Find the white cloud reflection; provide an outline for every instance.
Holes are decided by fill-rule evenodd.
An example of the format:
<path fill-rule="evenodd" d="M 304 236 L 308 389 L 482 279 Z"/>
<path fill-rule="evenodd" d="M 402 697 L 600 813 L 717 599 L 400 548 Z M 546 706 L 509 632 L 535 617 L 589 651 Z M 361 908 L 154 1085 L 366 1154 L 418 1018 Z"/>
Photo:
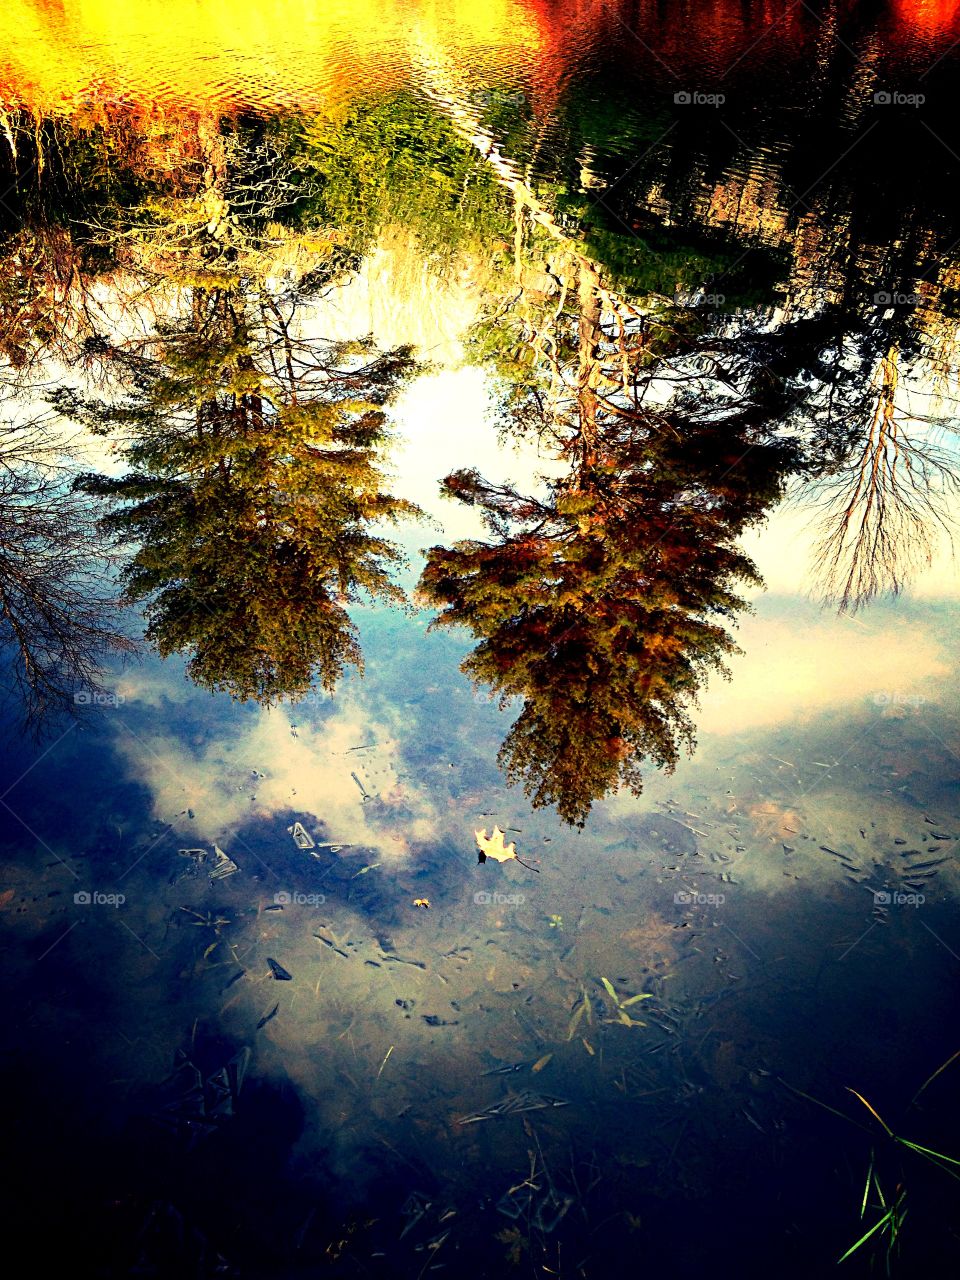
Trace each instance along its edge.
<path fill-rule="evenodd" d="M 829 708 L 855 703 L 862 707 L 868 701 L 887 694 L 891 700 L 919 696 L 935 702 L 952 667 L 943 645 L 932 634 L 922 634 L 912 617 L 909 625 L 888 607 L 864 618 L 820 613 L 808 602 L 787 597 L 768 597 L 754 603 L 758 613 L 744 617 L 734 636 L 744 653 L 730 661 L 731 681 L 713 680 L 701 700 L 701 712 L 695 717 L 702 734 L 731 735 L 754 729 L 809 722 Z"/>
<path fill-rule="evenodd" d="M 166 709 L 168 716 L 155 718 L 148 729 L 122 731 L 118 743 L 134 774 L 152 794 L 154 818 L 171 824 L 184 837 L 203 843 L 216 839 L 226 841 L 252 819 L 290 813 L 320 839 L 370 848 L 383 855 L 402 858 L 413 846 L 434 838 L 437 819 L 431 800 L 408 777 L 398 777 L 399 713 L 386 707 L 371 709 L 365 694 L 351 689 L 334 700 L 335 712 L 321 720 L 318 703 L 331 704 L 325 694 L 297 706 L 247 709 L 240 719 L 226 716 L 219 732 L 192 739 L 178 724 L 178 707 L 164 696 L 186 686 L 152 662 L 148 679 L 123 681 L 118 687 L 129 705 Z M 351 772 L 357 773 L 368 792 L 384 801 L 375 822 L 368 820 L 368 810 Z M 359 752 L 349 750 L 376 741 L 376 750 Z M 207 697 L 193 689 L 193 698 Z"/>

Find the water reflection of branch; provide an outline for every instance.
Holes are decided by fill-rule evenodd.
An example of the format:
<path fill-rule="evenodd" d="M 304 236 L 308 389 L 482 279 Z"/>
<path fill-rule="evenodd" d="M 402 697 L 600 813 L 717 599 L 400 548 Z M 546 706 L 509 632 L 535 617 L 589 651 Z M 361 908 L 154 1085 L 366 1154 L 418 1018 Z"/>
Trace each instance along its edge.
<path fill-rule="evenodd" d="M 4 665 L 20 704 L 22 724 L 37 736 L 61 714 L 73 712 L 78 702 L 93 703 L 102 692 L 103 664 L 110 655 L 133 653 L 135 646 L 120 630 L 118 602 L 109 582 L 110 564 L 87 501 L 70 490 L 61 450 L 53 450 L 41 424 L 33 423 L 21 430 L 7 429 L 0 441 L 0 646 L 4 651 Z"/>
<path fill-rule="evenodd" d="M 837 605 L 840 612 L 855 611 L 883 592 L 899 593 L 916 568 L 932 563 L 935 530 L 943 531 L 952 542 L 954 519 L 948 509 L 960 486 L 955 463 L 947 451 L 925 436 L 927 428 L 896 404 L 899 376 L 897 351 L 894 347 L 880 360 L 874 384 L 876 394 L 872 412 L 863 434 L 843 462 L 817 484 L 821 531 L 814 549 L 817 587 L 824 600 Z"/>

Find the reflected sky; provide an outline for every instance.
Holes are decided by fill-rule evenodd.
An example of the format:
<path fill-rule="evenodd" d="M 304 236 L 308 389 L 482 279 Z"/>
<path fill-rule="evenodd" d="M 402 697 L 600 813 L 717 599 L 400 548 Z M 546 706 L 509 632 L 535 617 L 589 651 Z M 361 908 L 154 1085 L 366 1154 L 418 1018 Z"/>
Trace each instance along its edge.
<path fill-rule="evenodd" d="M 958 270 L 955 4 L 767 5 L 610 3 L 179 4 L 19 3 L 7 9 L 0 77 L 0 632 L 3 648 L 0 928 L 7 979 L 2 1038 L 17 1212 L 51 1274 L 259 1277 L 549 1274 L 617 1277 L 642 1256 L 655 1275 L 752 1274 L 753 1257 L 773 1258 L 782 1277 L 825 1276 L 871 1224 L 880 1226 L 843 1264 L 851 1275 L 940 1275 L 955 1267 L 955 1022 L 960 760 L 956 574 Z M 57 1151 L 62 1243 L 50 1238 L 49 1163 Z M 477 860 L 495 825 L 519 856 Z"/>

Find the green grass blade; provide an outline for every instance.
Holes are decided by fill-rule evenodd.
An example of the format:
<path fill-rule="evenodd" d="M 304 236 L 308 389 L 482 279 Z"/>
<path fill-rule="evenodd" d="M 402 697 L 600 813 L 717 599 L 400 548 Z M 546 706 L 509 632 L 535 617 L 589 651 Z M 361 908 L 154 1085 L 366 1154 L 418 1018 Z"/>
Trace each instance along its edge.
<path fill-rule="evenodd" d="M 919 1088 L 907 1106 L 912 1106 L 928 1086 L 944 1071 L 955 1061 L 960 1057 L 960 1050 L 957 1050 L 954 1054 L 943 1063 Z"/>
<path fill-rule="evenodd" d="M 870 1185 L 874 1169 L 874 1153 L 871 1149 L 871 1154 L 870 1163 L 864 1189 L 861 1208 L 860 1218 L 862 1220 L 865 1214 Z"/>
<path fill-rule="evenodd" d="M 953 1165 L 960 1166 L 960 1160 L 948 1156 L 937 1152 L 910 1141 L 903 1138 L 897 1137 L 896 1140 L 903 1145 L 914 1151 L 937 1159 L 941 1161 L 945 1161 Z"/>
<path fill-rule="evenodd" d="M 892 1208 L 853 1245 L 850 1247 L 838 1261 L 838 1265 L 848 1258 L 879 1230 L 890 1218 L 893 1212 Z"/>
<path fill-rule="evenodd" d="M 958 1161 L 927 1149 L 903 1139 L 895 1139 L 902 1145 L 921 1154 L 945 1173 L 960 1182 L 960 1173 L 951 1168 L 950 1164 L 956 1165 Z"/>

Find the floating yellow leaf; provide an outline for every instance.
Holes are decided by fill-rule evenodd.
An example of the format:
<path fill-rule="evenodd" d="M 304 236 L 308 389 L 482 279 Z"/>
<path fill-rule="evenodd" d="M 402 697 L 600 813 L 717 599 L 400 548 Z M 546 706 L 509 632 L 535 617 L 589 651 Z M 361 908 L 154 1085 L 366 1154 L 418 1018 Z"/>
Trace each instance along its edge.
<path fill-rule="evenodd" d="M 538 1073 L 549 1063 L 553 1056 L 553 1052 L 551 1052 L 544 1055 L 535 1062 L 532 1067 L 532 1073 Z"/>
<path fill-rule="evenodd" d="M 486 837 L 486 828 L 474 831 L 479 850 L 479 862 L 484 862 L 488 857 L 500 863 L 516 858 L 516 850 L 514 841 L 505 847 L 504 842 L 504 832 L 496 825 L 490 837 Z"/>
<path fill-rule="evenodd" d="M 590 1056 L 595 1056 L 595 1050 L 587 1039 L 583 1037 L 581 1037 L 582 1044 Z"/>

